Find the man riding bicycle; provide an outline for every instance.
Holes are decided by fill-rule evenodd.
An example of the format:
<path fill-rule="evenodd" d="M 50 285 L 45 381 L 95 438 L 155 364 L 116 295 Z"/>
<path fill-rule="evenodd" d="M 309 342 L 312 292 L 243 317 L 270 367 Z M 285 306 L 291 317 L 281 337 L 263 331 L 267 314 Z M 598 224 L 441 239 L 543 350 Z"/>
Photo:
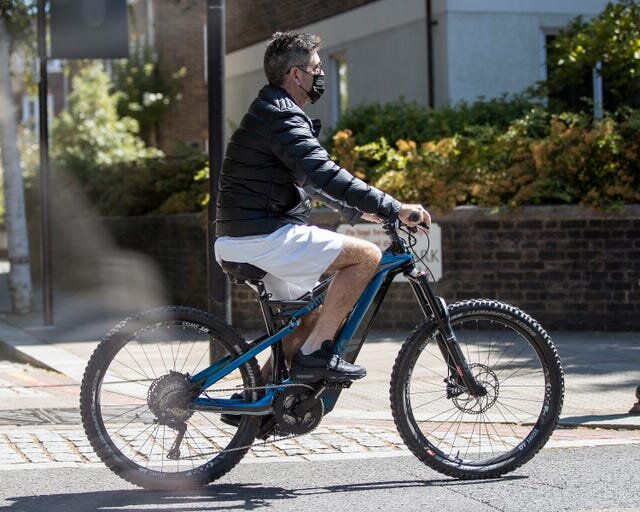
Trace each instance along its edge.
<path fill-rule="evenodd" d="M 353 225 L 360 219 L 376 222 L 398 218 L 407 225 L 430 224 L 430 214 L 420 205 L 402 204 L 391 196 L 363 182 L 335 163 L 317 140 L 319 122 L 308 117 L 300 107 L 318 100 L 324 91 L 324 74 L 318 51 L 321 41 L 318 36 L 290 31 L 273 35 L 264 55 L 264 68 L 268 82 L 259 92 L 228 144 L 220 177 L 217 206 L 215 254 L 218 261 L 249 263 L 267 272 L 262 280 L 268 292 L 275 300 L 292 300 L 311 290 L 324 272 L 336 272 L 321 309 L 305 318 L 300 328 L 284 340 L 283 347 L 294 380 L 301 382 L 355 380 L 367 375 L 363 367 L 346 362 L 331 351 L 332 341 L 340 324 L 349 312 L 377 269 L 381 256 L 380 250 L 372 243 L 308 225 L 312 199 L 318 199 L 340 212 Z"/>

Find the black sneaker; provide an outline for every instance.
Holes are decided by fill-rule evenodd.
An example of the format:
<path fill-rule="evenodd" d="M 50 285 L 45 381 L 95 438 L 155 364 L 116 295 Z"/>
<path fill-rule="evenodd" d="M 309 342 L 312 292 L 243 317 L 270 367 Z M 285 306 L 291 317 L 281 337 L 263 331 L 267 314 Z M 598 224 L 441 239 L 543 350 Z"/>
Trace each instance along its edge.
<path fill-rule="evenodd" d="M 344 360 L 332 352 L 332 342 L 328 340 L 324 340 L 321 349 L 307 355 L 303 355 L 299 350 L 294 356 L 291 367 L 291 374 L 292 380 L 299 382 L 316 382 L 321 380 L 325 380 L 331 383 L 356 380 L 366 376 L 366 369 L 361 366 L 349 363 Z"/>
<path fill-rule="evenodd" d="M 256 437 L 263 439 L 267 439 L 275 430 L 276 422 L 275 418 L 273 414 L 268 415 L 264 416 L 263 415 Z M 219 419 L 224 423 L 231 426 L 238 427 L 241 421 L 242 415 L 238 414 L 222 414 Z M 243 399 L 244 395 L 241 393 L 235 393 L 229 398 L 234 399 Z"/>

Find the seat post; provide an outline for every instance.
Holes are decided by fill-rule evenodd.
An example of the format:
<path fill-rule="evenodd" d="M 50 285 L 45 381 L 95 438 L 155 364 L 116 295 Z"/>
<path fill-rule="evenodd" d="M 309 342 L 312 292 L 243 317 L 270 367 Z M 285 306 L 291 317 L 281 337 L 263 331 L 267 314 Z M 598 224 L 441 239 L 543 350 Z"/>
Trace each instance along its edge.
<path fill-rule="evenodd" d="M 269 336 L 275 335 L 277 329 L 274 324 L 274 314 L 269 302 L 270 297 L 266 290 L 262 281 L 245 282 L 258 293 L 258 300 L 266 329 Z M 274 384 L 284 381 L 288 378 L 288 373 L 281 341 L 276 343 L 271 347 L 272 353 L 272 360 L 271 382 Z"/>
<path fill-rule="evenodd" d="M 273 313 L 268 303 L 269 295 L 266 290 L 262 281 L 253 281 L 245 283 L 252 288 L 258 295 L 257 299 L 259 303 L 265 326 L 269 335 L 275 334 L 275 328 L 273 322 Z"/>

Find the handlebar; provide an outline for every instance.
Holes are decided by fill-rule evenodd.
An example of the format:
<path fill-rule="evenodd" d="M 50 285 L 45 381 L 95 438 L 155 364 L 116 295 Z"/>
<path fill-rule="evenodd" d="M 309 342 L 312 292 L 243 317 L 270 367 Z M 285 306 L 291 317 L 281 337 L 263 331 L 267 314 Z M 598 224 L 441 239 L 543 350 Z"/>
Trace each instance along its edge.
<path fill-rule="evenodd" d="M 392 221 L 387 221 L 383 223 L 384 230 L 391 242 L 390 249 L 394 252 L 401 252 L 406 251 L 406 242 L 398 235 L 398 228 L 403 225 L 407 231 L 414 233 L 418 230 L 417 226 L 409 226 L 403 223 L 400 219 L 397 219 Z M 413 211 L 409 216 L 409 221 L 414 222 L 419 219 L 419 214 Z M 432 225 L 421 222 L 418 226 L 421 226 L 428 231 Z"/>
<path fill-rule="evenodd" d="M 412 222 L 417 222 L 420 218 L 420 214 L 416 212 L 412 212 L 409 216 L 408 220 Z M 430 230 L 431 225 L 424 222 L 423 222 L 418 225 Z"/>

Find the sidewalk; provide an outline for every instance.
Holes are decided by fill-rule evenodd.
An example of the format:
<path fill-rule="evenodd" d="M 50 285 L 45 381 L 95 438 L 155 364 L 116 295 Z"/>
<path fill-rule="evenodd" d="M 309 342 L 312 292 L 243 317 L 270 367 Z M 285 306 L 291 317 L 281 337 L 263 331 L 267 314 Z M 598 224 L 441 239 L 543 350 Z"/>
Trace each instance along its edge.
<path fill-rule="evenodd" d="M 101 464 L 93 452 L 81 427 L 78 408 L 79 384 L 87 361 L 102 334 L 108 330 L 102 323 L 82 326 L 85 337 L 70 334 L 69 329 L 60 326 L 48 329 L 28 327 L 27 322 L 34 319 L 19 318 L 22 328 L 9 324 L 16 318 L 6 314 L 0 317 L 0 471 L 22 466 L 52 467 Z M 640 416 L 627 413 L 635 401 L 634 391 L 640 380 L 640 333 L 559 333 L 552 333 L 563 361 L 565 372 L 565 403 L 560 425 L 545 448 L 596 446 L 606 444 L 640 444 Z M 409 453 L 396 431 L 391 417 L 388 394 L 391 369 L 397 352 L 407 333 L 377 332 L 371 333 L 358 359 L 368 370 L 368 376 L 343 392 L 336 407 L 316 430 L 305 436 L 252 447 L 245 462 L 297 461 L 404 456 Z M 32 364 L 28 365 L 2 359 L 2 350 Z"/>
<path fill-rule="evenodd" d="M 578 425 L 592 427 L 640 429 L 640 415 L 629 415 L 628 411 L 636 401 L 635 390 L 640 383 L 640 333 L 555 332 L 551 334 L 558 348 L 565 370 L 565 400 L 560 424 L 567 426 Z M 102 334 L 109 328 L 97 323 L 91 330 L 87 324 L 84 334 L 86 338 L 70 337 L 68 329 L 16 327 L 10 324 L 16 318 L 5 315 L 0 320 L 0 344 L 22 360 L 50 371 L 39 370 L 18 374 L 5 371 L 0 374 L 0 408 L 7 422 L 7 411 L 36 409 L 49 408 L 54 404 L 57 409 L 76 409 L 79 385 L 86 363 Z M 368 375 L 342 394 L 337 406 L 330 416 L 347 419 L 356 417 L 363 421 L 392 420 L 388 402 L 389 379 L 394 360 L 402 342 L 408 333 L 375 331 L 370 334 L 357 361 L 368 369 Z"/>

